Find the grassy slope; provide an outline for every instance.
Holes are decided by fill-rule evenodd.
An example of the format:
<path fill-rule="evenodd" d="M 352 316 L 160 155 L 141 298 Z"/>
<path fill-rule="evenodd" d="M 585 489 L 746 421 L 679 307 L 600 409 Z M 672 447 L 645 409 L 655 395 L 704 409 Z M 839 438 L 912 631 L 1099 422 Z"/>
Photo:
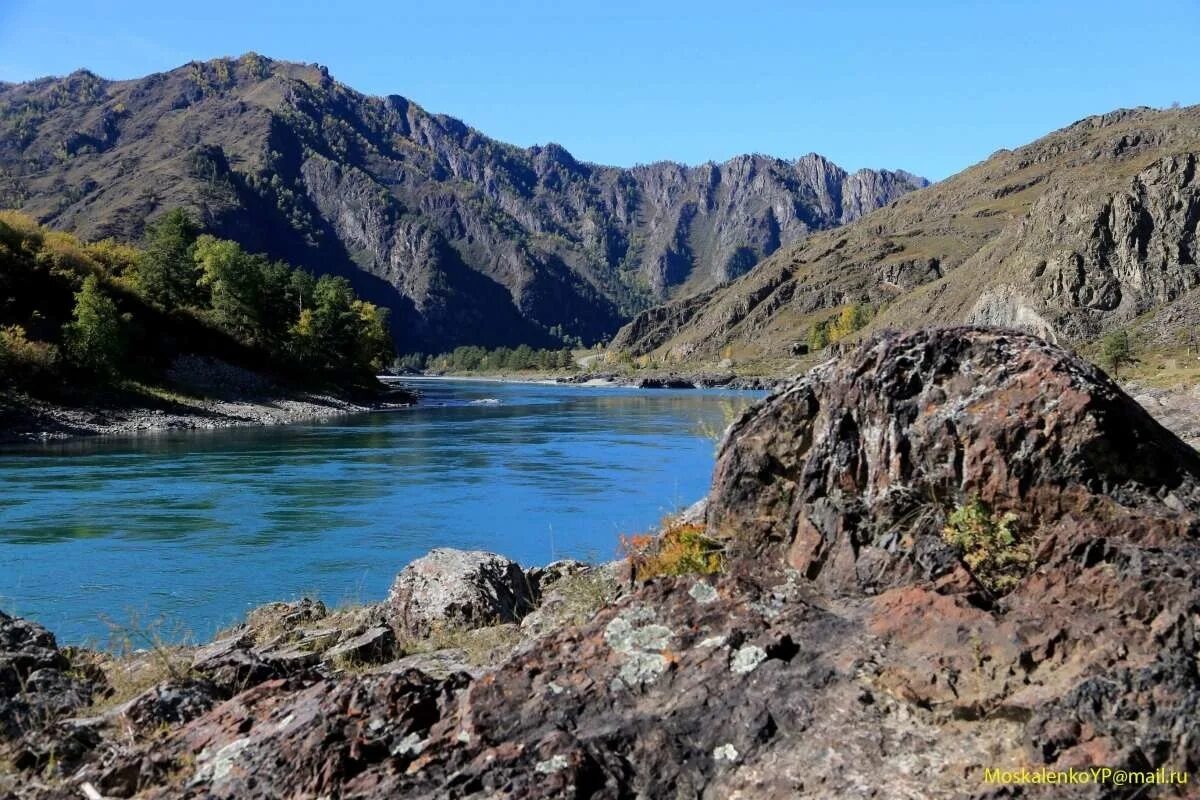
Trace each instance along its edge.
<path fill-rule="evenodd" d="M 1014 151 L 1003 151 L 947 180 L 906 196 L 844 228 L 817 234 L 798 246 L 782 250 L 741 279 L 698 298 L 677 302 L 642 316 L 618 335 L 612 346 L 662 362 L 702 367 L 731 356 L 740 372 L 775 373 L 798 369 L 816 357 L 794 358 L 791 344 L 805 341 L 809 326 L 849 303 L 867 302 L 880 310 L 862 336 L 877 328 L 965 321 L 983 294 L 1005 284 L 1028 288 L 1032 282 L 1023 271 L 1038 249 L 1063 248 L 1088 222 L 1067 218 L 1060 223 L 1067 232 L 1049 238 L 1038 226 L 1054 227 L 1063 197 L 1081 207 L 1128 190 L 1133 177 L 1167 156 L 1200 152 L 1200 109 L 1122 112 L 1088 119 Z M 1133 323 L 1115 316 L 1100 323 L 1104 329 Z M 1050 309 L 1067 317 L 1071 309 Z M 1087 338 L 1066 336 L 1081 345 Z"/>

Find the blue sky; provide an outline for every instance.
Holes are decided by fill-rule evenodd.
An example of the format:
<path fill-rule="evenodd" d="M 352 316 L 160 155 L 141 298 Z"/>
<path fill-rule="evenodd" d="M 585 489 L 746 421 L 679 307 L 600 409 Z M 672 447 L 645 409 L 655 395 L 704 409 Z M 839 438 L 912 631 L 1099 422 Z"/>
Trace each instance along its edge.
<path fill-rule="evenodd" d="M 254 50 L 270 57 L 324 63 L 339 80 L 369 94 L 402 94 L 432 111 L 455 115 L 491 136 L 522 145 L 557 141 L 584 160 L 621 165 L 669 159 L 693 164 L 753 151 L 791 158 L 816 150 L 846 167 L 902 167 L 937 179 L 1090 114 L 1127 106 L 1200 103 L 1200 76 L 1193 43 L 1200 15 L 1198 0 L 1039 2 L 738 2 L 483 0 L 354 2 L 249 0 L 189 3 L 0 0 L 0 80 L 16 81 L 86 67 L 106 77 L 126 79 L 192 61 Z"/>

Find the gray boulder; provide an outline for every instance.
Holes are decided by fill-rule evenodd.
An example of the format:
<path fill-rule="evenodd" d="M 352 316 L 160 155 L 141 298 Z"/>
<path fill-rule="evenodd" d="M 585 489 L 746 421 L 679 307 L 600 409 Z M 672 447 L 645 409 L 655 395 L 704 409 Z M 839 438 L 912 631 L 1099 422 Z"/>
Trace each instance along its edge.
<path fill-rule="evenodd" d="M 534 607 L 536 594 L 521 567 L 515 562 L 494 553 L 438 548 L 407 565 L 395 579 L 386 602 L 390 623 L 398 634 L 422 638 L 438 627 L 476 628 L 502 622 L 517 622 Z"/>
<path fill-rule="evenodd" d="M 412 654 L 391 662 L 373 671 L 384 674 L 400 674 L 410 670 L 416 670 L 436 679 L 442 680 L 455 673 L 461 672 L 476 677 L 484 672 L 483 669 L 471 663 L 465 651 L 457 648 L 450 648 Z"/>

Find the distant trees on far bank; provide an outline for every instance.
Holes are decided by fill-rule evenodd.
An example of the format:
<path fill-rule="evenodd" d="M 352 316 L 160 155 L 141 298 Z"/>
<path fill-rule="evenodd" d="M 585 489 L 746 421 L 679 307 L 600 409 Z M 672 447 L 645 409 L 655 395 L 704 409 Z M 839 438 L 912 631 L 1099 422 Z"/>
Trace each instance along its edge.
<path fill-rule="evenodd" d="M 527 345 L 521 345 L 515 348 L 502 347 L 491 349 L 475 346 L 461 346 L 450 352 L 437 355 L 409 354 L 398 358 L 394 365 L 401 370 L 427 370 L 457 372 L 494 372 L 574 370 L 577 366 L 571 349 L 534 349 Z"/>

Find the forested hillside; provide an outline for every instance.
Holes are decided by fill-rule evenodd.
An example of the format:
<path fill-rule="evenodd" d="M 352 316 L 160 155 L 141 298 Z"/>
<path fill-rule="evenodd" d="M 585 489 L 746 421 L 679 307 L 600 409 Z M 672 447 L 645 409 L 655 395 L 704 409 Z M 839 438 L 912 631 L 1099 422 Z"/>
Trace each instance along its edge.
<path fill-rule="evenodd" d="M 86 244 L 70 234 L 49 230 L 20 214 L 0 211 L 0 376 L 4 387 L 50 394 L 67 384 L 106 386 L 129 381 L 155 383 L 180 355 L 202 355 L 309 384 L 326 382 L 361 386 L 373 384 L 375 371 L 390 359 L 392 350 L 387 311 L 357 297 L 345 279 L 313 274 L 247 251 L 235 242 L 203 234 L 185 212 L 176 208 L 148 227 L 142 242 L 131 244 L 108 239 Z"/>

